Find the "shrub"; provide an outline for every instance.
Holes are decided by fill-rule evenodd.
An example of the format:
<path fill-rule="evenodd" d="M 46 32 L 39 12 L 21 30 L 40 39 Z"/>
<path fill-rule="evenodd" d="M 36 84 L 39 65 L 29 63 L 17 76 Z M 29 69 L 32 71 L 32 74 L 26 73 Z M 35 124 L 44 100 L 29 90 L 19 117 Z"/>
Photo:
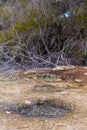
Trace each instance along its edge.
<path fill-rule="evenodd" d="M 8 63 L 6 59 L 6 64 L 10 63 L 10 62 L 23 67 L 27 66 L 32 67 L 42 67 L 47 66 L 45 67 L 67 64 L 72 64 L 72 62 L 68 62 L 68 58 L 81 59 L 86 53 L 85 44 L 87 24 L 86 3 L 82 3 L 78 5 L 71 7 L 71 5 L 68 0 L 65 4 L 65 2 L 49 2 L 48 0 L 44 1 L 43 0 L 32 4 L 32 2 L 28 0 L 24 1 L 25 0 L 13 1 L 15 0 L 10 1 L 10 0 L 4 4 L 5 5 L 0 7 L 0 21 L 2 28 L 0 31 L 0 39 L 1 47 L 6 48 L 10 51 L 7 53 L 8 51 L 4 52 L 5 56 L 9 58 Z M 64 11 L 66 11 L 69 10 L 71 15 L 67 18 L 63 15 Z M 79 65 L 82 64 L 80 61 Z M 73 2 L 76 4 L 74 1 Z"/>

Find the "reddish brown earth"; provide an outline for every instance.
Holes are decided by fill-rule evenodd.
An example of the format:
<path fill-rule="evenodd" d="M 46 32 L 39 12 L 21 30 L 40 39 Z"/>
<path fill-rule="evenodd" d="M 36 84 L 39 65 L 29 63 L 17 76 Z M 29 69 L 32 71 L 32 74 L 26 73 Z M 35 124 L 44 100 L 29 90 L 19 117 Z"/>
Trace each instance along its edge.
<path fill-rule="evenodd" d="M 75 68 L 63 71 L 59 71 L 57 70 L 51 71 L 52 74 L 56 74 L 60 76 L 60 77 L 65 80 L 72 79 L 70 80 L 79 79 L 85 82 L 87 81 L 87 74 L 84 73 L 87 73 L 87 68 L 83 67 L 77 67 Z"/>
<path fill-rule="evenodd" d="M 0 130 L 87 130 L 87 67 L 78 67 L 66 69 L 64 66 L 64 70 L 60 70 L 59 68 L 49 69 L 51 68 L 42 70 L 41 69 L 37 70 L 33 70 L 21 71 L 10 73 L 5 73 L 0 75 Z M 64 116 L 60 118 L 56 118 L 38 117 L 26 117 L 24 116 L 14 112 L 9 109 L 8 110 L 9 104 L 12 105 L 20 104 L 24 106 L 30 105 L 32 102 L 36 102 L 41 104 L 45 101 L 47 101 L 47 100 L 53 101 L 55 103 L 64 107 L 71 109 L 71 111 Z"/>
<path fill-rule="evenodd" d="M 23 77 L 22 78 L 30 74 L 32 75 L 33 74 L 42 74 L 46 73 L 55 74 L 57 75 L 64 80 L 71 79 L 71 80 L 78 79 L 82 80 L 86 82 L 87 78 L 87 74 L 84 73 L 87 73 L 87 67 L 76 67 L 74 68 L 63 70 L 58 70 L 56 69 L 54 70 L 50 68 L 42 70 L 40 69 L 32 71 L 31 70 L 28 74 L 28 71 L 24 72 L 19 72 L 19 76 Z"/>

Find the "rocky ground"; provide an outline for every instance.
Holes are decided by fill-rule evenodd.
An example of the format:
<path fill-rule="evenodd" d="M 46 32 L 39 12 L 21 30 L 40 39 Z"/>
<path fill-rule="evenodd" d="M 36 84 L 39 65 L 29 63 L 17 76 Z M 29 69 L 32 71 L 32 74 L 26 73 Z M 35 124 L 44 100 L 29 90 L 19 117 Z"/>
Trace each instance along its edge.
<path fill-rule="evenodd" d="M 49 68 L 47 69 L 29 70 L 25 71 L 9 72 L 1 74 L 0 75 L 0 130 L 87 130 L 87 67 L 76 67 L 72 66 L 70 67 L 60 66 L 53 69 Z"/>

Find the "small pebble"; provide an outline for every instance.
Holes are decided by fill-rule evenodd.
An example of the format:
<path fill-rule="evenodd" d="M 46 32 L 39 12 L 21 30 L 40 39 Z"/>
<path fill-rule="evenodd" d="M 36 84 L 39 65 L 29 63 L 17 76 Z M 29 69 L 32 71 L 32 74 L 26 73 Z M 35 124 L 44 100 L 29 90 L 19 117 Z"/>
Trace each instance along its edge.
<path fill-rule="evenodd" d="M 64 70 L 64 67 L 61 67 L 59 66 L 52 69 L 53 70 Z"/>
<path fill-rule="evenodd" d="M 6 114 L 12 114 L 8 111 L 6 111 Z"/>
<path fill-rule="evenodd" d="M 23 73 L 26 75 L 32 73 L 36 73 L 36 71 L 34 70 L 28 70 Z"/>
<path fill-rule="evenodd" d="M 27 100 L 24 102 L 26 105 L 30 105 L 31 103 L 32 102 Z"/>
<path fill-rule="evenodd" d="M 45 124 L 46 123 L 49 121 L 45 120 Z"/>
<path fill-rule="evenodd" d="M 77 115 L 75 115 L 74 118 L 77 119 Z"/>
<path fill-rule="evenodd" d="M 62 79 L 58 79 L 55 81 L 62 81 Z"/>
<path fill-rule="evenodd" d="M 87 73 L 84 73 L 84 75 L 87 75 Z"/>
<path fill-rule="evenodd" d="M 87 67 L 82 67 L 86 69 L 87 69 Z"/>
<path fill-rule="evenodd" d="M 16 121 L 16 119 L 13 119 L 13 121 Z"/>
<path fill-rule="evenodd" d="M 66 70 L 71 69 L 76 67 L 74 66 L 58 66 L 52 69 L 53 70 Z"/>
<path fill-rule="evenodd" d="M 82 82 L 83 81 L 79 79 L 75 79 L 74 81 L 80 83 L 78 82 Z"/>

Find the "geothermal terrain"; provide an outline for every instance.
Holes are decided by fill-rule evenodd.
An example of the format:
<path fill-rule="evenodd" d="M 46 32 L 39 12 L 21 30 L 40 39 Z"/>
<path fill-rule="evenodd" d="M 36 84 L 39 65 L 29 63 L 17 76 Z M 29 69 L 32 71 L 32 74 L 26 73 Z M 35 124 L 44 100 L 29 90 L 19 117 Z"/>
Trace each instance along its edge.
<path fill-rule="evenodd" d="M 0 74 L 0 130 L 87 130 L 87 67 L 62 66 L 58 66 L 58 67 L 51 69 L 53 68 L 43 69 L 38 69 L 23 71 L 5 72 Z"/>

